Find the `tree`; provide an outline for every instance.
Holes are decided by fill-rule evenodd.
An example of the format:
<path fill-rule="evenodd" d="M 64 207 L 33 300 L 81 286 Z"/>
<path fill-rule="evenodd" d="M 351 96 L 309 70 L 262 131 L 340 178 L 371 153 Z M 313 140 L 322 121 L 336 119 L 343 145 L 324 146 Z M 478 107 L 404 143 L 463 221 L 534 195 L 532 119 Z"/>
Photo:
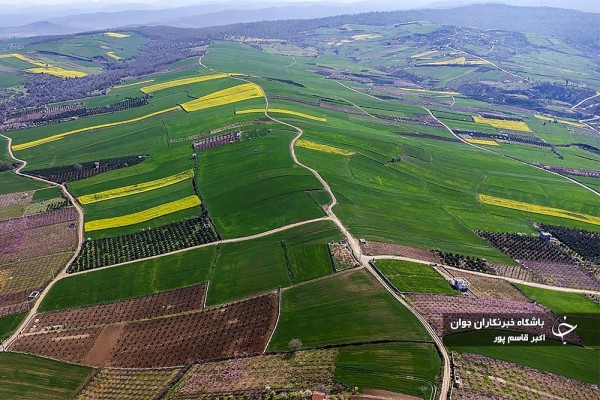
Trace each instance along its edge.
<path fill-rule="evenodd" d="M 295 352 L 301 349 L 302 345 L 302 344 L 301 340 L 295 338 L 295 339 L 290 340 L 290 341 L 288 344 L 289 347 L 292 352 Z"/>

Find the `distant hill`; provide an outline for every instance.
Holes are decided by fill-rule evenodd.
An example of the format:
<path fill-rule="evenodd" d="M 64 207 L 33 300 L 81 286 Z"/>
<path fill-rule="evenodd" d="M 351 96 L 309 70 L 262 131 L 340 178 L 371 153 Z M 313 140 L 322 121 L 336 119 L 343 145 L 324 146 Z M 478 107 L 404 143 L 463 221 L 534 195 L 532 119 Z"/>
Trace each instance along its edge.
<path fill-rule="evenodd" d="M 281 21 L 272 21 L 268 23 L 257 22 L 184 31 L 183 30 L 167 29 L 170 34 L 175 34 L 205 37 L 233 34 L 248 36 L 260 36 L 286 39 L 292 41 L 297 40 L 299 33 L 305 31 L 322 27 L 338 27 L 346 23 L 374 25 L 388 25 L 419 20 L 425 20 L 444 25 L 452 25 L 485 29 L 527 32 L 554 37 L 574 45 L 583 46 L 596 52 L 600 49 L 600 14 L 545 7 L 520 7 L 491 4 L 475 5 L 448 9 L 431 9 L 351 14 L 306 20 L 297 19 Z M 150 35 L 161 35 L 161 30 L 146 27 L 141 30 Z"/>

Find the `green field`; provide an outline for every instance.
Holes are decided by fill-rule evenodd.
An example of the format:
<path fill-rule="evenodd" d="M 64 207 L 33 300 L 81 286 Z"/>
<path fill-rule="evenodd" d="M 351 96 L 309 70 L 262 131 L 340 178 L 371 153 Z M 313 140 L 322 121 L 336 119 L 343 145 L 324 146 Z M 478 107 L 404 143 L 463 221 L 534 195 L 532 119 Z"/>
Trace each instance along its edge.
<path fill-rule="evenodd" d="M 11 193 L 41 189 L 45 188 L 47 186 L 45 184 L 23 177 L 16 175 L 11 171 L 6 171 L 4 172 L 0 172 L 0 195 Z"/>
<path fill-rule="evenodd" d="M 378 260 L 375 265 L 397 289 L 402 292 L 419 293 L 436 293 L 452 295 L 456 295 L 459 293 L 452 288 L 448 281 L 433 268 L 428 265 L 398 260 Z"/>
<path fill-rule="evenodd" d="M 80 307 L 141 296 L 209 281 L 212 266 L 216 257 L 216 246 L 209 247 L 183 252 L 146 261 L 142 261 L 126 265 L 68 277 L 57 282 L 51 289 L 40 306 L 40 311 L 62 310 L 67 308 Z"/>
<path fill-rule="evenodd" d="M 332 273 L 332 268 L 323 267 L 329 260 L 329 252 L 317 251 L 310 252 L 315 258 L 308 258 L 305 252 L 307 248 L 312 248 L 340 238 L 340 233 L 331 223 L 326 221 L 306 225 L 254 240 L 225 244 L 221 245 L 219 254 L 212 277 L 207 300 L 207 305 L 212 305 L 230 302 L 254 295 L 263 292 L 292 285 L 292 272 L 305 280 L 327 275 Z M 295 256 L 288 266 L 282 242 L 285 246 Z"/>
<path fill-rule="evenodd" d="M 332 344 L 354 343 L 385 339 L 428 340 L 429 336 L 414 315 L 399 303 L 371 276 L 365 270 L 335 275 L 319 281 L 297 286 L 284 290 L 279 323 L 268 349 L 279 352 L 287 350 L 289 340 L 296 338 L 300 339 L 305 347 L 309 348 Z"/>
<path fill-rule="evenodd" d="M 204 203 L 222 236 L 226 238 L 244 236 L 269 230 L 288 224 L 324 216 L 323 212 L 309 195 L 310 191 L 320 190 L 322 186 L 309 172 L 294 165 L 288 150 L 293 134 L 277 131 L 255 139 L 245 140 L 239 143 L 201 152 L 198 158 L 199 167 L 198 180 L 201 193 Z"/>
<path fill-rule="evenodd" d="M 2 382 L 0 386 L 0 398 L 7 399 L 18 399 L 37 400 L 42 399 L 55 400 L 63 400 L 67 398 L 71 398 L 92 374 L 93 369 L 60 362 L 24 354 L 1 352 L 0 357 L 0 378 Z"/>
<path fill-rule="evenodd" d="M 340 349 L 336 361 L 335 375 L 337 380 L 352 387 L 356 386 L 362 389 L 379 389 L 403 393 L 426 399 L 432 398 L 434 390 L 441 367 L 440 359 L 434 345 L 419 343 L 388 343 L 346 347 Z"/>
<path fill-rule="evenodd" d="M 0 317 L 0 343 L 15 330 L 26 316 L 26 313 L 16 313 L 18 314 L 13 314 L 2 317 Z"/>

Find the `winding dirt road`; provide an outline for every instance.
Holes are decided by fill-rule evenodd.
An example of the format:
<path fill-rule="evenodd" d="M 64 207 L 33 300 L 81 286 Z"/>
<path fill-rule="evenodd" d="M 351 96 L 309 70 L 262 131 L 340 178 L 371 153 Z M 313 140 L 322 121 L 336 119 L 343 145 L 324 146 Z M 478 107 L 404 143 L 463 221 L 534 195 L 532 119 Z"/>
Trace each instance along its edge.
<path fill-rule="evenodd" d="M 67 276 L 66 271 L 79 254 L 84 238 L 84 231 L 83 227 L 84 215 L 83 211 L 81 207 L 67 189 L 65 185 L 46 180 L 41 178 L 20 172 L 28 163 L 24 160 L 20 159 L 15 156 L 12 150 L 12 138 L 11 138 L 0 133 L 1 137 L 5 138 L 8 142 L 8 152 L 11 157 L 21 165 L 14 171 L 17 175 L 54 186 L 59 187 L 64 195 L 71 203 L 77 211 L 78 215 L 78 246 L 73 255 L 64 268 L 53 279 L 40 294 L 36 300 L 35 304 L 31 307 L 27 317 L 23 321 L 15 331 L 4 343 L 3 347 L 8 347 L 18 336 L 23 328 L 29 323 L 31 319 L 37 312 L 39 306 L 53 285 L 59 280 Z"/>

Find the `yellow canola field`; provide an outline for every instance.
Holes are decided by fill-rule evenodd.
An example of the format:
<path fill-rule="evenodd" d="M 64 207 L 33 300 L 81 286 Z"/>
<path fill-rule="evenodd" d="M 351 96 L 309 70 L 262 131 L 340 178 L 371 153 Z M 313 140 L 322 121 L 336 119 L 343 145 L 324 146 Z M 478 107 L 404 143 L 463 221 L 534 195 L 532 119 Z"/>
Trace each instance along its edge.
<path fill-rule="evenodd" d="M 105 32 L 104 35 L 107 36 L 117 38 L 126 38 L 131 36 L 127 34 L 125 34 L 114 32 Z"/>
<path fill-rule="evenodd" d="M 185 85 L 206 81 L 223 78 L 231 76 L 231 74 L 219 73 L 220 74 L 215 74 L 193 77 L 174 80 L 160 83 L 144 87 L 140 89 L 143 93 L 148 94 L 157 91 L 169 88 Z"/>
<path fill-rule="evenodd" d="M 429 56 L 437 53 L 439 51 L 435 50 L 428 50 L 430 51 L 426 51 L 410 56 L 412 58 L 420 58 Z"/>
<path fill-rule="evenodd" d="M 534 114 L 535 119 L 540 119 L 540 120 L 553 122 L 556 121 L 562 124 L 564 124 L 577 127 L 585 127 L 585 125 L 583 124 L 565 120 L 559 119 L 538 114 Z"/>
<path fill-rule="evenodd" d="M 282 109 L 276 108 L 269 108 L 269 113 L 276 113 L 292 115 L 304 118 L 321 122 L 327 122 L 327 118 L 318 117 L 303 113 L 291 110 Z M 236 110 L 236 115 L 240 115 L 254 113 L 264 113 L 266 109 L 248 109 L 246 110 Z"/>
<path fill-rule="evenodd" d="M 195 194 L 182 199 L 174 201 L 147 209 L 147 210 L 121 216 L 91 221 L 85 223 L 85 230 L 86 232 L 127 226 L 148 221 L 159 217 L 200 205 L 201 203 L 200 199 Z"/>
<path fill-rule="evenodd" d="M 486 118 L 478 116 L 474 116 L 473 119 L 475 123 L 479 123 L 486 124 L 499 129 L 505 129 L 510 130 L 527 132 L 531 132 L 531 130 L 524 121 L 520 121 L 502 120 L 500 119 Z"/>
<path fill-rule="evenodd" d="M 112 127 L 136 122 L 162 114 L 173 111 L 178 110 L 178 106 L 170 108 L 152 113 L 139 117 L 128 120 L 117 122 L 95 125 L 90 127 L 82 128 L 54 135 L 44 138 L 12 146 L 12 151 L 18 151 L 34 147 L 62 139 L 63 137 L 78 133 L 86 132 L 88 131 Z"/>
<path fill-rule="evenodd" d="M 88 76 L 85 72 L 73 70 L 69 70 L 46 63 L 39 62 L 21 54 L 15 53 L 5 54 L 0 55 L 0 58 L 8 58 L 12 57 L 36 66 L 35 68 L 31 68 L 24 70 L 30 73 L 41 74 L 43 73 L 59 77 L 72 78 L 78 78 Z"/>
<path fill-rule="evenodd" d="M 358 41 L 364 40 L 371 39 L 381 38 L 382 36 L 378 34 L 358 34 L 351 37 L 353 40 Z"/>
<path fill-rule="evenodd" d="M 80 196 L 77 200 L 82 204 L 89 204 L 117 198 L 124 197 L 141 193 L 161 188 L 175 184 L 191 178 L 194 176 L 193 170 L 189 170 L 163 178 L 138 184 L 131 185 L 108 190 L 92 194 Z"/>
<path fill-rule="evenodd" d="M 600 225 L 600 217 L 575 212 L 561 209 L 544 206 L 507 199 L 482 194 L 478 194 L 478 199 L 483 203 L 497 206 L 507 208 L 539 214 L 564 218 L 580 221 L 596 225 Z"/>
<path fill-rule="evenodd" d="M 230 104 L 245 100 L 264 97 L 262 90 L 259 86 L 253 83 L 247 83 L 218 91 L 180 105 L 186 112 L 191 112 L 218 106 Z"/>
<path fill-rule="evenodd" d="M 448 91 L 433 91 L 424 89 L 410 88 L 400 87 L 396 89 L 398 89 L 404 91 L 416 92 L 421 93 L 439 94 L 442 95 L 455 95 L 457 96 L 462 94 L 458 92 Z"/>
<path fill-rule="evenodd" d="M 441 61 L 435 62 L 431 62 L 424 64 L 427 65 L 437 66 L 460 65 L 483 65 L 488 64 L 488 62 L 484 60 L 468 60 L 464 57 L 457 57 L 457 58 L 450 60 Z"/>
<path fill-rule="evenodd" d="M 496 141 L 492 140 L 479 139 L 465 138 L 465 141 L 469 142 L 467 143 L 486 145 L 495 146 L 499 146 L 499 145 Z"/>
<path fill-rule="evenodd" d="M 355 152 L 338 148 L 336 147 L 318 143 L 302 139 L 300 139 L 296 142 L 296 146 L 304 148 L 323 152 L 348 156 L 355 154 Z"/>
<path fill-rule="evenodd" d="M 114 86 L 115 90 L 117 88 L 124 88 L 133 86 L 141 84 L 149 83 L 154 82 L 154 79 L 149 79 L 151 80 L 146 80 L 138 82 L 126 84 L 123 84 Z"/>
<path fill-rule="evenodd" d="M 105 53 L 107 54 L 107 55 L 112 58 L 116 60 L 117 60 L 117 61 L 122 59 L 123 58 L 119 56 L 114 53 L 115 52 L 110 51 Z"/>

